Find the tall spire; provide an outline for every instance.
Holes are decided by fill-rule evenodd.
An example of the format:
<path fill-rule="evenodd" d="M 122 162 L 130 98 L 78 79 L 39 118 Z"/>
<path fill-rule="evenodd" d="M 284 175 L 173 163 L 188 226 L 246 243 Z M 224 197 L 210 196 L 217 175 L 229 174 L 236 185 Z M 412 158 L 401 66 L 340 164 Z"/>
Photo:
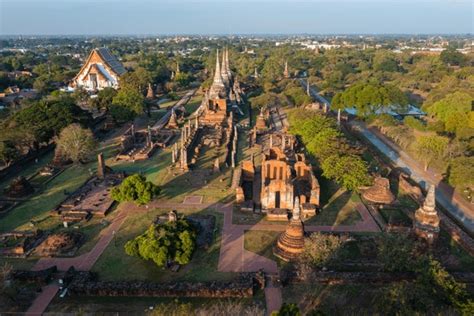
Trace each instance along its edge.
<path fill-rule="evenodd" d="M 229 78 L 232 78 L 232 73 L 230 68 L 229 57 L 229 52 L 227 47 L 226 50 L 226 70 Z"/>
<path fill-rule="evenodd" d="M 427 212 L 435 212 L 435 185 L 433 184 L 431 184 L 429 188 L 424 202 L 423 207 Z"/>
<path fill-rule="evenodd" d="M 215 74 L 214 78 L 213 85 L 217 85 L 222 86 L 224 85 L 223 80 L 221 74 L 221 69 L 219 61 L 219 51 L 217 48 L 216 59 L 216 65 Z"/>
<path fill-rule="evenodd" d="M 225 49 L 222 55 L 221 72 L 221 76 L 225 85 L 228 86 L 229 82 L 229 78 L 227 70 L 226 55 L 226 51 Z"/>
<path fill-rule="evenodd" d="M 301 214 L 300 205 L 300 201 L 298 196 L 297 196 L 294 201 L 294 205 L 292 213 L 293 214 L 292 219 L 293 220 L 300 220 L 300 212 Z"/>
<path fill-rule="evenodd" d="M 288 63 L 286 60 L 285 62 L 284 77 L 287 78 L 289 78 Z"/>

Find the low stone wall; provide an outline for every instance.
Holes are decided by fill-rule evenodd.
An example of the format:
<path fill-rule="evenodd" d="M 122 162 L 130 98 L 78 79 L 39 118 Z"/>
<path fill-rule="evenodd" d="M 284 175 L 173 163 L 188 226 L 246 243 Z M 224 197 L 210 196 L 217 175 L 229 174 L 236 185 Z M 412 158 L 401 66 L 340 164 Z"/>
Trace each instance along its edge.
<path fill-rule="evenodd" d="M 133 297 L 190 297 L 213 298 L 251 298 L 254 294 L 254 288 L 256 283 L 254 274 L 246 274 L 233 281 L 225 282 L 195 282 L 197 283 L 188 282 L 157 283 L 142 281 L 127 281 L 111 282 L 87 280 L 73 280 L 69 287 L 69 291 L 72 295 L 85 296 L 109 296 L 116 297 L 120 296 Z"/>
<path fill-rule="evenodd" d="M 17 270 L 13 271 L 11 276 L 13 280 L 22 281 L 20 282 L 36 283 L 41 285 L 45 285 L 52 279 L 52 275 L 57 271 L 56 265 L 52 267 L 44 270 L 36 271 Z"/>

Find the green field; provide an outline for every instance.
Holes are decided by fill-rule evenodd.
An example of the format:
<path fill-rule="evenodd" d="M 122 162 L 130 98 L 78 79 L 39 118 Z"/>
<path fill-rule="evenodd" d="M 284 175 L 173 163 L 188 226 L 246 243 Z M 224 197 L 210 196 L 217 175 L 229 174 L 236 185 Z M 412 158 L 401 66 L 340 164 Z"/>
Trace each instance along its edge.
<path fill-rule="evenodd" d="M 249 251 L 253 252 L 270 259 L 278 261 L 278 259 L 273 254 L 273 247 L 275 244 L 277 239 L 281 232 L 267 231 L 251 231 L 245 231 L 244 236 L 244 248 Z"/>
<path fill-rule="evenodd" d="M 310 225 L 330 225 L 334 226 L 341 225 L 352 225 L 361 220 L 361 217 L 359 213 L 355 208 L 361 201 L 357 193 L 340 189 L 330 198 L 326 205 L 324 205 L 320 212 L 315 216 L 305 221 L 305 224 Z"/>
<path fill-rule="evenodd" d="M 217 272 L 217 266 L 219 255 L 223 215 L 210 209 L 195 211 L 178 211 L 178 214 L 211 214 L 216 216 L 216 229 L 215 238 L 213 244 L 207 250 L 201 249 L 196 250 L 190 263 L 182 268 L 176 273 L 158 267 L 151 261 L 145 261 L 139 258 L 129 256 L 124 253 L 124 246 L 126 242 L 140 234 L 149 227 L 159 214 L 167 214 L 170 210 L 153 210 L 143 214 L 135 214 L 128 217 L 120 229 L 116 234 L 114 239 L 107 248 L 94 266 L 92 270 L 98 273 L 101 280 L 144 280 L 160 282 L 184 280 L 193 281 L 228 280 L 236 276 L 234 273 Z"/>

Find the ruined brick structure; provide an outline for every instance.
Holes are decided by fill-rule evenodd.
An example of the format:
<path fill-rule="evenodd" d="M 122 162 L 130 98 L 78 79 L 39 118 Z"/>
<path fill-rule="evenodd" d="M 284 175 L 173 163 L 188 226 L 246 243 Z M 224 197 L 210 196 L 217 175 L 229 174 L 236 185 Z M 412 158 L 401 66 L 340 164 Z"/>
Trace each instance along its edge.
<path fill-rule="evenodd" d="M 303 154 L 295 154 L 296 162 L 293 163 L 283 152 L 280 147 L 272 147 L 267 154 L 264 154 L 262 163 L 261 174 L 262 179 L 261 186 L 261 197 L 260 195 L 261 205 L 263 210 L 280 209 L 292 210 L 295 196 L 301 203 L 302 213 L 303 217 L 315 216 L 317 207 L 319 207 L 320 191 L 319 183 L 312 171 L 311 165 L 306 162 Z"/>
<path fill-rule="evenodd" d="M 268 153 L 264 154 L 261 169 L 261 178 L 262 182 L 261 187 L 261 203 L 263 209 L 272 209 L 277 208 L 292 209 L 293 205 L 294 193 L 292 179 L 291 168 L 289 164 L 286 160 L 286 156 L 282 153 L 280 149 L 276 147 L 271 147 Z"/>
<path fill-rule="evenodd" d="M 303 252 L 304 248 L 304 227 L 300 217 L 301 210 L 298 196 L 295 200 L 293 209 L 292 213 L 292 217 L 285 231 L 279 237 L 275 246 L 273 250 L 274 255 L 285 261 L 289 261 L 296 258 Z"/>
<path fill-rule="evenodd" d="M 230 69 L 228 50 L 225 50 L 222 56 L 222 63 L 220 63 L 219 56 L 219 51 L 217 51 L 215 71 L 213 82 L 206 94 L 200 106 L 199 113 L 201 117 L 201 121 L 204 125 L 219 126 L 224 126 L 228 111 L 233 110 L 239 113 L 243 113 L 238 106 L 243 103 L 242 97 L 243 93 L 239 81 L 234 77 Z"/>
<path fill-rule="evenodd" d="M 395 198 L 390 189 L 390 183 L 388 179 L 383 177 L 377 176 L 374 181 L 374 185 L 367 189 L 361 194 L 363 198 L 370 203 L 377 204 L 390 204 L 394 202 Z"/>
<path fill-rule="evenodd" d="M 433 242 L 439 234 L 440 229 L 439 227 L 440 223 L 440 219 L 437 212 L 435 202 L 435 186 L 432 184 L 429 188 L 425 200 L 423 204 L 415 213 L 414 230 L 416 234 L 422 238 L 426 239 L 429 243 Z"/>

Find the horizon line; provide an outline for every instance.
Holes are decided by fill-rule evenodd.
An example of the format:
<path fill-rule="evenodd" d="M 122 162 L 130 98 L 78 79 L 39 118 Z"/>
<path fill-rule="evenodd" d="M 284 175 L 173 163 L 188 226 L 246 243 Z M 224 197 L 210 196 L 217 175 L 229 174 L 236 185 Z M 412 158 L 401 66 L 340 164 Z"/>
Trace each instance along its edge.
<path fill-rule="evenodd" d="M 214 36 L 221 37 L 244 36 L 318 36 L 325 36 L 329 35 L 334 36 L 375 36 L 414 35 L 420 36 L 429 35 L 451 35 L 473 36 L 474 33 L 469 32 L 465 33 L 459 32 L 449 32 L 445 33 L 437 32 L 431 33 L 115 33 L 108 33 L 98 34 L 89 33 L 49 34 L 36 34 L 32 33 L 28 34 L 0 34 L 0 37 L 11 37 L 30 36 L 53 37 L 58 37 L 62 36 L 65 37 L 69 36 L 73 37 L 96 36 L 101 36 L 105 37 L 110 36 L 116 36 L 120 37 L 125 36 L 140 36 L 144 37 L 159 36 Z"/>

